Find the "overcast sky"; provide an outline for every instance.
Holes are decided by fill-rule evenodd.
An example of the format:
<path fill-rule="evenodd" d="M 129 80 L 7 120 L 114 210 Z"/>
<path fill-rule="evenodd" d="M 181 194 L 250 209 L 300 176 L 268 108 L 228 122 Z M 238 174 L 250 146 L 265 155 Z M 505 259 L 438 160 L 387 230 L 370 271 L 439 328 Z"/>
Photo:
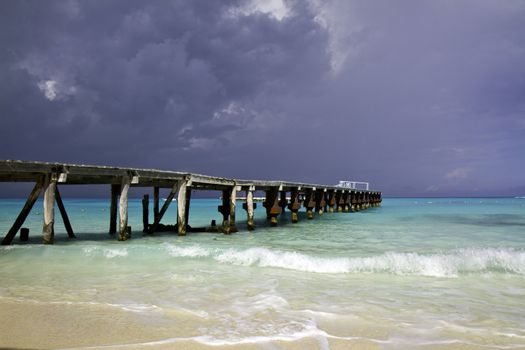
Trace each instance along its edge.
<path fill-rule="evenodd" d="M 36 1 L 0 0 L 0 158 L 159 168 L 249 179 L 277 179 L 335 184 L 340 180 L 367 180 L 387 195 L 426 196 L 465 195 L 525 195 L 525 0 L 363 1 L 280 1 Z"/>

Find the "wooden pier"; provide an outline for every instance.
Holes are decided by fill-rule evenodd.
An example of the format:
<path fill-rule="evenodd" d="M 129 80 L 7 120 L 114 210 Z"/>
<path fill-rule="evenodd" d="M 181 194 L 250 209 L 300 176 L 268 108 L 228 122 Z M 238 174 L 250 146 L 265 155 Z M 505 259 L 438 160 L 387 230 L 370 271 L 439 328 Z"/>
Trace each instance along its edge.
<path fill-rule="evenodd" d="M 265 192 L 264 208 L 272 226 L 278 226 L 277 216 L 284 215 L 286 209 L 290 210 L 292 223 L 297 223 L 299 219 L 298 213 L 302 205 L 306 208 L 307 218 L 311 219 L 326 212 L 346 212 L 363 210 L 380 205 L 382 200 L 381 192 L 343 188 L 336 185 L 324 185 L 282 181 L 245 180 L 215 177 L 191 173 L 146 169 L 36 162 L 0 160 L 0 182 L 33 182 L 34 186 L 28 197 L 24 206 L 10 229 L 2 240 L 2 245 L 9 245 L 22 227 L 35 202 L 43 191 L 43 221 L 42 238 L 44 244 L 52 244 L 54 240 L 55 207 L 56 203 L 70 238 L 75 236 L 59 191 L 60 186 L 71 185 L 107 185 L 111 198 L 109 218 L 109 234 L 116 234 L 119 241 L 126 241 L 131 233 L 128 224 L 128 194 L 130 187 L 144 187 L 153 189 L 153 222 L 149 223 L 149 195 L 145 195 L 143 201 L 143 230 L 145 234 L 153 234 L 162 225 L 161 221 L 173 199 L 177 198 L 177 224 L 174 230 L 180 235 L 185 235 L 187 231 L 192 190 L 207 190 L 222 191 L 222 204 L 217 207 L 224 219 L 215 231 L 229 234 L 237 231 L 236 216 L 237 197 L 244 195 L 243 207 L 247 215 L 246 223 L 248 231 L 254 229 L 254 211 L 256 207 L 254 200 L 254 192 L 259 191 Z M 161 208 L 159 204 L 159 188 L 169 189 L 169 194 Z M 21 238 L 27 236 L 27 232 L 21 232 Z"/>

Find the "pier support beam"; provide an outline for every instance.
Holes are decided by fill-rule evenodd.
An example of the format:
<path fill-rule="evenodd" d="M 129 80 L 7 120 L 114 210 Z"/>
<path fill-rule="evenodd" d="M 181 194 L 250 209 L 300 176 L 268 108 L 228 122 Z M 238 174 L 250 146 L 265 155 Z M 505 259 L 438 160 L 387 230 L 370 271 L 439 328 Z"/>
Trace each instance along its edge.
<path fill-rule="evenodd" d="M 57 179 L 56 174 L 48 174 L 46 178 L 44 189 L 44 198 L 43 207 L 44 215 L 43 213 L 44 221 L 42 235 L 44 244 L 54 244 L 54 224 L 55 218 L 54 214 L 55 198 Z"/>
<path fill-rule="evenodd" d="M 351 211 L 354 212 L 358 211 L 359 210 L 358 207 L 357 193 L 354 191 L 350 191 L 350 197 Z"/>
<path fill-rule="evenodd" d="M 56 186 L 56 202 L 60 212 L 65 228 L 69 238 L 76 238 L 75 234 L 74 233 L 68 216 L 64 205 L 59 191 L 58 186 Z"/>
<path fill-rule="evenodd" d="M 182 181 L 179 188 L 178 192 L 177 203 L 177 225 L 178 235 L 182 236 L 186 235 L 187 224 L 186 219 L 187 221 L 186 209 L 187 211 L 187 181 Z"/>
<path fill-rule="evenodd" d="M 236 185 L 231 188 L 223 190 L 222 199 L 222 205 L 218 206 L 218 211 L 223 215 L 222 232 L 226 234 L 237 232 L 235 221 L 235 207 L 237 186 Z"/>
<path fill-rule="evenodd" d="M 320 189 L 315 192 L 315 204 L 316 202 L 315 208 L 319 215 L 323 215 L 324 208 L 326 204 L 326 198 L 325 200 L 326 193 L 324 189 Z"/>
<path fill-rule="evenodd" d="M 237 187 L 235 184 L 232 189 L 230 194 L 229 203 L 230 209 L 229 222 L 229 226 L 230 232 L 237 232 L 236 223 L 236 201 Z"/>
<path fill-rule="evenodd" d="M 118 184 L 112 184 L 111 187 L 111 195 L 110 216 L 110 221 L 109 234 L 115 234 L 117 229 L 117 214 L 118 198 L 120 190 L 120 185 Z"/>
<path fill-rule="evenodd" d="M 169 193 L 167 198 L 158 214 L 156 215 L 155 216 L 153 224 L 149 227 L 149 234 L 150 234 L 154 233 L 160 223 L 161 220 L 175 196 L 176 195 L 180 185 L 180 182 L 176 182 L 173 186 Z"/>
<path fill-rule="evenodd" d="M 335 190 L 329 190 L 328 193 L 328 201 L 327 199 L 328 210 L 331 214 L 332 213 L 334 212 L 334 208 L 336 204 L 335 194 L 336 194 Z"/>
<path fill-rule="evenodd" d="M 344 193 L 342 197 L 343 201 L 343 212 L 350 212 L 351 210 L 351 195 L 348 191 L 348 193 Z"/>
<path fill-rule="evenodd" d="M 310 220 L 314 218 L 313 209 L 314 209 L 316 205 L 315 198 L 315 189 L 306 189 L 305 192 L 305 197 L 304 202 L 303 204 L 306 209 L 307 213 L 307 219 Z"/>
<path fill-rule="evenodd" d="M 284 190 L 279 192 L 280 196 L 279 203 L 280 208 L 281 206 L 281 215 L 285 215 L 285 210 L 287 206 L 286 190 L 285 192 Z"/>
<path fill-rule="evenodd" d="M 159 212 L 159 188 L 157 185 L 155 188 L 154 186 L 153 199 L 153 216 L 154 218 L 158 216 Z"/>
<path fill-rule="evenodd" d="M 20 212 L 14 223 L 0 244 L 4 245 L 8 245 L 10 244 L 25 221 L 32 208 L 34 204 L 38 198 L 42 190 L 44 183 L 43 179 L 36 182 L 36 183 L 25 203 L 24 206 Z"/>
<path fill-rule="evenodd" d="M 145 194 L 143 197 L 142 202 L 142 209 L 143 217 L 142 215 L 143 223 L 143 233 L 147 233 L 149 230 L 149 195 Z"/>
<path fill-rule="evenodd" d="M 278 188 L 274 188 L 276 189 L 271 189 L 266 191 L 266 199 L 263 205 L 266 209 L 267 214 L 267 218 L 270 218 L 271 222 L 271 226 L 277 226 L 277 216 L 282 213 L 282 209 L 279 203 L 278 192 Z"/>
<path fill-rule="evenodd" d="M 344 196 L 345 190 L 340 190 L 342 191 L 337 191 L 335 194 L 335 200 L 337 208 L 337 212 L 342 212 L 345 203 L 344 200 Z"/>
<path fill-rule="evenodd" d="M 246 203 L 243 204 L 243 209 L 245 209 L 247 213 L 247 227 L 250 231 L 255 229 L 254 218 L 254 210 L 256 207 L 256 203 L 253 202 L 253 193 L 255 189 L 254 186 L 249 186 L 247 190 L 246 191 Z"/>
<path fill-rule="evenodd" d="M 298 188 L 292 188 L 291 193 L 290 203 L 288 204 L 288 208 L 291 212 L 291 222 L 293 223 L 297 223 L 298 221 L 298 212 L 300 208 L 300 206 L 299 193 Z"/>
<path fill-rule="evenodd" d="M 131 181 L 129 176 L 123 177 L 120 189 L 119 210 L 119 232 L 118 241 L 124 241 L 130 238 L 132 232 L 129 232 L 128 221 L 128 194 L 130 186 Z"/>

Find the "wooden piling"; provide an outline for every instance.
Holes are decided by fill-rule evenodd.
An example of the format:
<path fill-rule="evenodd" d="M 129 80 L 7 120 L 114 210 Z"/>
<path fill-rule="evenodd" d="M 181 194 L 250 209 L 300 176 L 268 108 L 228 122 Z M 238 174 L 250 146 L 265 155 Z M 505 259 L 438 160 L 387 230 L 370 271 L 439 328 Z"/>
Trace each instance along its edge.
<path fill-rule="evenodd" d="M 191 195 L 192 193 L 191 188 L 187 187 L 186 192 L 185 214 L 185 220 L 187 229 L 189 226 L 189 215 L 190 211 Z"/>
<path fill-rule="evenodd" d="M 316 205 L 315 200 L 315 194 L 314 189 L 306 189 L 305 194 L 305 199 L 303 204 L 306 209 L 307 213 L 307 219 L 310 220 L 314 218 L 313 209 L 314 209 Z"/>
<path fill-rule="evenodd" d="M 230 233 L 237 232 L 236 221 L 236 201 L 237 187 L 238 186 L 234 185 L 230 193 L 229 204 L 230 215 L 229 216 L 229 229 Z"/>
<path fill-rule="evenodd" d="M 34 204 L 38 198 L 42 190 L 44 184 L 44 180 L 40 178 L 35 184 L 23 207 L 15 221 L 10 229 L 0 244 L 5 245 L 10 245 L 13 239 L 18 231 L 25 221 L 32 208 Z"/>
<path fill-rule="evenodd" d="M 186 235 L 186 201 L 187 181 L 185 180 L 181 182 L 178 193 L 177 202 L 177 219 L 178 235 L 182 236 Z"/>
<path fill-rule="evenodd" d="M 75 234 L 74 233 L 68 216 L 64 205 L 59 191 L 58 186 L 56 186 L 55 192 L 56 198 L 56 202 L 60 212 L 65 228 L 69 238 L 76 238 Z"/>
<path fill-rule="evenodd" d="M 343 196 L 343 212 L 350 212 L 351 210 L 351 194 L 349 193 L 344 193 Z"/>
<path fill-rule="evenodd" d="M 149 196 L 150 195 L 146 194 L 143 196 L 142 203 L 142 207 L 143 229 L 143 233 L 145 233 L 149 232 Z"/>
<path fill-rule="evenodd" d="M 269 217 L 271 221 L 271 226 L 277 226 L 278 221 L 277 220 L 277 216 L 282 213 L 282 209 L 279 203 L 278 188 L 273 188 L 266 191 L 266 198 L 264 203 L 267 213 L 267 217 Z"/>
<path fill-rule="evenodd" d="M 176 194 L 180 186 L 181 182 L 176 182 L 172 187 L 161 209 L 157 215 L 155 216 L 153 224 L 149 227 L 149 229 L 148 233 L 150 234 L 154 233 L 160 223 L 161 220 L 168 208 Z"/>
<path fill-rule="evenodd" d="M 54 224 L 55 218 L 54 214 L 55 198 L 57 180 L 55 174 L 49 174 L 46 178 L 44 193 L 43 211 L 44 211 L 43 215 L 44 219 L 42 235 L 43 243 L 46 244 L 54 244 Z"/>
<path fill-rule="evenodd" d="M 328 193 L 328 199 L 327 204 L 329 209 L 327 210 L 331 213 L 333 213 L 336 202 L 335 197 L 335 190 L 329 190 Z"/>
<path fill-rule="evenodd" d="M 247 212 L 247 227 L 250 231 L 255 229 L 254 220 L 254 210 L 253 195 L 253 191 L 250 186 L 246 191 L 246 206 L 245 208 Z"/>
<path fill-rule="evenodd" d="M 285 215 L 285 210 L 287 206 L 287 204 L 286 191 L 280 191 L 280 196 L 279 205 L 281 208 L 281 215 Z"/>
<path fill-rule="evenodd" d="M 298 212 L 300 208 L 300 206 L 299 193 L 298 188 L 292 188 L 291 191 L 290 199 L 290 203 L 288 204 L 288 208 L 291 212 L 291 222 L 293 223 L 297 223 L 298 221 Z"/>
<path fill-rule="evenodd" d="M 131 237 L 128 231 L 128 194 L 130 186 L 131 181 L 129 176 L 123 176 L 120 189 L 119 212 L 119 232 L 118 241 L 124 241 Z"/>
<path fill-rule="evenodd" d="M 323 215 L 323 211 L 326 203 L 325 196 L 326 193 L 325 193 L 323 189 L 320 189 L 315 192 L 315 208 L 319 215 Z"/>
<path fill-rule="evenodd" d="M 341 190 L 340 192 L 335 193 L 335 197 L 337 209 L 337 212 L 342 212 L 345 204 L 345 190 Z"/>
<path fill-rule="evenodd" d="M 111 195 L 110 216 L 110 223 L 109 234 L 115 234 L 117 229 L 117 212 L 118 198 L 120 190 L 120 185 L 118 184 L 112 184 L 111 187 Z"/>
<path fill-rule="evenodd" d="M 158 216 L 159 212 L 159 188 L 157 185 L 155 188 L 154 186 L 153 201 L 153 210 L 154 218 Z"/>
<path fill-rule="evenodd" d="M 20 231 L 20 241 L 23 242 L 27 242 L 29 239 L 29 228 L 21 228 Z"/>
<path fill-rule="evenodd" d="M 230 207 L 230 201 L 231 189 L 223 189 L 222 192 L 222 205 L 218 205 L 218 211 L 222 214 L 223 218 L 222 223 L 222 232 L 226 234 L 230 234 L 229 227 L 229 220 L 230 210 L 229 205 Z"/>

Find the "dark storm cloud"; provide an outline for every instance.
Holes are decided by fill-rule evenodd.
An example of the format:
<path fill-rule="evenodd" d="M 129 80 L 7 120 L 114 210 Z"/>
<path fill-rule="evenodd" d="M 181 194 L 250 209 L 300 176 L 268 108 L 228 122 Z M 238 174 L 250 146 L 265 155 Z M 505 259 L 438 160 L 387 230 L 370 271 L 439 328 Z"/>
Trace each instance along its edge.
<path fill-rule="evenodd" d="M 313 1 L 170 1 L 0 1 L 0 112 L 1 116 L 0 158 L 76 162 L 153 167 L 249 178 L 278 178 L 331 183 L 343 178 L 369 180 L 387 193 L 398 195 L 513 194 L 525 184 L 525 110 L 525 3 L 518 1 L 399 1 L 393 2 Z"/>

